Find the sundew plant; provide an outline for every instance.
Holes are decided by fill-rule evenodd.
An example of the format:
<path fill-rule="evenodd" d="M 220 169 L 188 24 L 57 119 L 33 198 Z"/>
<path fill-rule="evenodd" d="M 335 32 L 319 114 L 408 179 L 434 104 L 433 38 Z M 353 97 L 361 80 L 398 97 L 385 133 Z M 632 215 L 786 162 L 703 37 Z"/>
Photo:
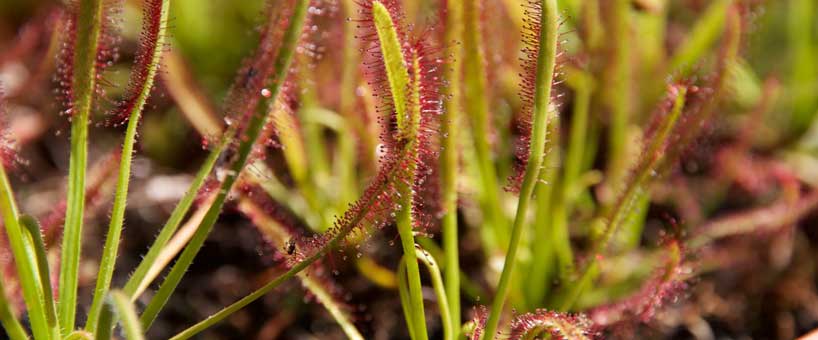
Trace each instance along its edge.
<path fill-rule="evenodd" d="M 87 0 L 3 0 L 0 11 L 0 340 L 183 339 L 594 339 L 727 338 L 794 339 L 818 329 L 818 190 L 818 0 Z"/>

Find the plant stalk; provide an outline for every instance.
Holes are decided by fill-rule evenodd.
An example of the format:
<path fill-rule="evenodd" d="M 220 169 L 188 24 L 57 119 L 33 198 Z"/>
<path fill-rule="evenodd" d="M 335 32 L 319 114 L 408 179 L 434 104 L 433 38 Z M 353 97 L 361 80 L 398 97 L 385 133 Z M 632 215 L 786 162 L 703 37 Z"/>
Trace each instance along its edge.
<path fill-rule="evenodd" d="M 446 71 L 445 77 L 448 81 L 448 85 L 443 88 L 444 94 L 450 99 L 444 102 L 445 107 L 441 119 L 441 177 L 442 207 L 445 212 L 442 218 L 442 233 L 445 262 L 444 278 L 447 301 L 451 317 L 451 328 L 454 333 L 452 337 L 457 338 L 460 327 L 460 277 L 457 208 L 458 193 L 457 188 L 457 179 L 459 172 L 459 151 L 458 145 L 459 135 L 457 131 L 461 121 L 460 114 L 462 99 L 461 91 L 462 75 L 461 71 L 463 54 L 462 45 L 457 42 L 463 36 L 463 7 L 455 1 L 446 1 L 447 6 L 445 41 L 451 65 Z"/>
<path fill-rule="evenodd" d="M 526 166 L 510 241 L 503 269 L 482 339 L 492 339 L 496 333 L 506 297 L 508 296 L 510 279 L 517 261 L 516 256 L 527 218 L 528 209 L 533 191 L 538 179 L 543 161 L 548 128 L 549 106 L 556 62 L 558 31 L 558 16 L 556 0 L 541 0 L 539 48 L 534 98 L 533 121 L 529 161 Z"/>
<path fill-rule="evenodd" d="M 57 321 L 49 322 L 47 306 L 45 304 L 44 294 L 52 294 L 52 292 L 44 292 L 39 273 L 36 251 L 32 240 L 24 231 L 19 222 L 19 211 L 7 176 L 4 167 L 0 164 L 0 212 L 15 262 L 21 287 L 31 323 L 32 331 L 35 339 L 59 339 L 59 329 Z"/>
<path fill-rule="evenodd" d="M 72 69 L 74 76 L 71 83 L 76 102 L 71 103 L 73 112 L 71 112 L 72 122 L 67 197 L 67 205 L 60 266 L 59 293 L 58 309 L 63 336 L 67 336 L 74 329 L 76 313 L 79 266 L 81 257 L 82 233 L 85 202 L 85 187 L 87 160 L 88 123 L 97 79 L 96 59 L 102 27 L 104 0 L 99 0 L 79 0 L 75 37 L 75 43 Z"/>

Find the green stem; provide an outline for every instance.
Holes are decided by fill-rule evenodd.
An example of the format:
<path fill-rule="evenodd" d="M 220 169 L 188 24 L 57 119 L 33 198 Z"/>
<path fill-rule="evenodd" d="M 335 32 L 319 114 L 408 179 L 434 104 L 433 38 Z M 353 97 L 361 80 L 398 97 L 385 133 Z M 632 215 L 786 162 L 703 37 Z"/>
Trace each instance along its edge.
<path fill-rule="evenodd" d="M 559 243 L 564 240 L 554 238 L 556 223 L 554 216 L 556 205 L 560 201 L 558 179 L 559 174 L 560 158 L 559 124 L 557 115 L 553 113 L 552 122 L 549 126 L 549 137 L 546 143 L 546 154 L 543 163 L 543 168 L 540 172 L 540 179 L 535 188 L 537 202 L 535 213 L 535 223 L 532 229 L 534 233 L 531 242 L 526 242 L 526 246 L 532 255 L 530 265 L 527 272 L 529 287 L 526 291 L 530 309 L 534 309 L 540 304 L 547 293 L 551 283 L 551 276 L 556 273 L 561 272 L 563 268 L 555 267 L 556 253 Z"/>
<path fill-rule="evenodd" d="M 627 154 L 627 131 L 630 112 L 632 110 L 631 91 L 630 35 L 629 26 L 631 0 L 614 0 L 609 3 L 609 29 L 612 35 L 608 41 L 608 52 L 610 56 L 610 63 L 607 67 L 605 75 L 606 89 L 605 103 L 610 113 L 607 163 L 605 187 L 608 191 L 607 197 L 604 201 L 604 205 L 608 205 L 616 192 L 620 190 L 627 173 L 629 158 Z"/>
<path fill-rule="evenodd" d="M 575 70 L 568 75 L 567 83 L 575 90 L 574 103 L 564 165 L 560 187 L 560 192 L 552 207 L 552 216 L 553 232 L 550 236 L 556 243 L 555 252 L 558 268 L 561 274 L 560 279 L 565 279 L 568 274 L 573 271 L 573 254 L 570 242 L 570 234 L 568 228 L 568 218 L 573 210 L 574 202 L 584 186 L 580 180 L 580 174 L 586 169 L 583 161 L 590 152 L 586 149 L 588 144 L 587 137 L 589 133 L 589 110 L 591 99 L 591 93 L 593 89 L 593 78 L 586 72 L 579 70 Z"/>
<path fill-rule="evenodd" d="M 454 340 L 456 337 L 455 330 L 460 327 L 454 327 L 453 318 L 449 307 L 446 289 L 438 266 L 434 259 L 431 255 L 420 249 L 416 249 L 416 255 L 420 261 L 424 263 L 429 272 L 434 290 L 437 297 L 442 325 L 443 325 L 444 340 Z"/>
<path fill-rule="evenodd" d="M 298 184 L 302 191 L 315 193 L 314 186 L 319 185 L 328 178 L 329 169 L 327 151 L 325 147 L 324 136 L 324 128 L 313 117 L 317 107 L 310 95 L 306 94 L 302 96 L 302 106 L 298 113 L 302 118 L 302 125 L 303 137 L 305 142 L 307 162 L 309 165 L 306 172 L 310 174 L 311 181 L 305 181 Z M 326 219 L 321 224 L 326 225 Z M 312 89 L 305 91 L 309 94 Z"/>
<path fill-rule="evenodd" d="M 149 328 L 176 288 L 215 224 L 229 192 L 246 164 L 247 160 L 266 121 L 269 103 L 262 103 L 257 107 L 255 112 L 247 123 L 247 129 L 238 147 L 236 157 L 226 174 L 225 178 L 211 207 L 207 212 L 200 225 L 156 294 L 146 308 L 141 317 L 141 321 L 145 330 Z M 308 0 L 298 0 L 295 5 L 278 54 L 274 66 L 275 73 L 271 83 L 269 100 L 276 100 L 284 78 L 289 69 L 298 39 L 301 33 L 307 15 Z M 233 134 L 227 131 L 227 137 Z"/>
<path fill-rule="evenodd" d="M 407 186 L 408 190 L 400 190 L 402 199 L 398 204 L 402 207 L 398 210 L 397 223 L 397 227 L 401 240 L 402 247 L 406 264 L 407 277 L 409 285 L 410 311 L 412 311 L 412 323 L 414 326 L 415 339 L 427 339 L 426 323 L 424 313 L 422 290 L 419 268 L 415 254 L 415 245 L 413 233 L 412 204 L 412 200 L 411 187 Z"/>
<path fill-rule="evenodd" d="M 51 278 L 47 252 L 40 226 L 36 219 L 28 215 L 21 215 L 19 223 L 28 234 L 32 243 L 36 256 L 40 282 L 43 291 L 43 295 L 46 311 L 46 315 L 47 321 L 50 326 L 56 326 L 56 308 L 53 297 L 53 291 L 51 283 Z"/>
<path fill-rule="evenodd" d="M 105 297 L 109 289 L 115 266 L 125 213 L 133 154 L 137 128 L 140 114 L 137 112 L 129 118 L 121 156 L 120 165 L 110 223 L 99 268 L 93 301 L 88 314 L 85 330 L 90 332 L 96 328 L 98 319 L 103 307 Z"/>
<path fill-rule="evenodd" d="M 529 161 L 526 166 L 510 241 L 503 269 L 483 336 L 484 340 L 493 338 L 497 330 L 505 301 L 509 291 L 509 283 L 517 260 L 516 255 L 522 236 L 532 193 L 537 182 L 543 161 L 548 127 L 549 105 L 556 61 L 556 56 L 558 32 L 558 17 L 556 0 L 541 0 L 541 5 L 539 47 L 534 97 L 533 120 Z"/>
<path fill-rule="evenodd" d="M 445 268 L 444 273 L 446 293 L 449 309 L 451 313 L 451 327 L 454 338 L 458 337 L 461 322 L 460 315 L 460 278 L 458 230 L 457 217 L 457 180 L 459 171 L 458 162 L 459 149 L 457 145 L 459 138 L 457 131 L 460 125 L 460 113 L 462 100 L 460 88 L 462 80 L 461 70 L 463 51 L 462 45 L 456 42 L 463 36 L 463 8 L 455 1 L 447 1 L 446 34 L 447 53 L 450 57 L 451 63 L 444 78 L 448 80 L 448 84 L 444 88 L 444 94 L 450 99 L 444 102 L 445 107 L 441 119 L 441 179 L 442 207 L 445 212 L 442 218 L 442 234 L 445 257 Z"/>
<path fill-rule="evenodd" d="M 792 94 L 792 114 L 790 130 L 800 135 L 807 130 L 815 114 L 815 99 L 814 94 L 816 78 L 816 46 L 813 37 L 815 30 L 815 0 L 788 0 L 788 42 L 791 55 L 791 67 L 789 83 Z"/>
<path fill-rule="evenodd" d="M 567 81 L 568 85 L 574 89 L 575 96 L 571 122 L 568 146 L 567 145 L 563 174 L 564 181 L 563 190 L 563 195 L 566 202 L 574 202 L 576 198 L 571 194 L 576 192 L 577 181 L 584 168 L 582 163 L 586 153 L 586 145 L 587 135 L 589 128 L 589 111 L 593 78 L 587 73 L 580 70 L 568 74 Z"/>
<path fill-rule="evenodd" d="M 574 257 L 570 240 L 570 232 L 568 226 L 568 210 L 566 206 L 566 201 L 558 196 L 553 203 L 552 211 L 553 217 L 552 228 L 550 232 L 550 236 L 555 244 L 555 251 L 557 270 L 560 281 L 566 278 L 574 271 Z M 564 180 L 560 185 L 560 188 L 565 188 Z"/>
<path fill-rule="evenodd" d="M 3 166 L 0 166 L 0 211 L 16 265 L 18 276 L 31 323 L 34 339 L 59 339 L 59 330 L 56 324 L 50 324 L 47 317 L 48 313 L 45 305 L 44 294 L 51 294 L 51 292 L 44 292 L 39 275 L 36 251 L 33 246 L 32 241 L 24 233 L 19 221 L 19 213 L 9 181 Z"/>
<path fill-rule="evenodd" d="M 410 339 L 416 339 L 415 330 L 416 328 L 414 320 L 414 312 L 412 309 L 411 300 L 408 286 L 407 273 L 405 266 L 405 259 L 402 257 L 398 267 L 397 275 L 399 296 L 403 313 Z"/>
<path fill-rule="evenodd" d="M 433 287 L 438 300 L 439 311 L 443 328 L 444 340 L 454 340 L 456 336 L 454 333 L 453 323 L 451 322 L 452 316 L 449 308 L 447 295 L 442 276 L 440 272 L 439 267 L 431 255 L 421 248 L 415 248 L 416 256 L 426 267 L 430 275 Z M 408 292 L 405 288 L 406 282 L 405 276 L 406 268 L 405 256 L 401 261 L 398 268 L 399 278 L 399 288 L 401 295 L 402 306 L 404 306 L 404 312 L 407 317 L 407 323 L 410 319 L 409 316 L 413 314 L 412 306 L 409 302 Z"/>
<path fill-rule="evenodd" d="M 464 90 L 463 97 L 470 99 L 464 101 L 464 109 L 470 121 L 481 183 L 481 192 L 482 208 L 486 224 L 483 228 L 489 228 L 494 232 L 492 240 L 488 240 L 492 248 L 497 248 L 508 240 L 507 233 L 507 226 L 499 199 L 500 193 L 489 140 L 490 132 L 490 121 L 488 97 L 486 89 L 486 78 L 484 66 L 484 56 L 480 26 L 480 15 L 478 7 L 478 0 L 462 0 L 464 24 L 463 35 L 463 74 Z"/>
<path fill-rule="evenodd" d="M 85 201 L 85 187 L 87 160 L 88 123 L 97 77 L 96 59 L 103 18 L 104 0 L 80 0 L 78 7 L 78 15 L 76 19 L 76 27 L 74 52 L 72 70 L 74 77 L 71 81 L 75 101 L 72 105 L 71 149 L 69 163 L 66 215 L 62 247 L 59 287 L 59 313 L 63 336 L 67 336 L 74 328 L 76 313 L 79 266 L 81 257 L 81 241 Z"/>
<path fill-rule="evenodd" d="M 479 300 L 479 296 L 485 296 L 486 292 L 475 282 L 471 280 L 466 272 L 461 268 L 459 273 L 460 281 L 460 294 L 464 294 L 468 297 L 474 300 Z M 419 237 L 415 239 L 419 245 L 429 254 L 434 257 L 435 261 L 438 263 L 443 263 L 442 267 L 444 271 L 444 281 L 445 279 L 446 261 L 444 250 L 433 241 L 432 239 L 424 237 Z M 461 328 L 462 324 L 456 324 L 457 328 Z"/>

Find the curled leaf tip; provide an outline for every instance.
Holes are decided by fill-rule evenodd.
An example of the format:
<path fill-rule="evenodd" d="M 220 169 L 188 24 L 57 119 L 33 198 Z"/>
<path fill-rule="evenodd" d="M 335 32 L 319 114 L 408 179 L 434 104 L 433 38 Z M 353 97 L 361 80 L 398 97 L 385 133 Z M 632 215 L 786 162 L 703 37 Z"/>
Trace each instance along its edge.
<path fill-rule="evenodd" d="M 166 40 L 170 0 L 145 0 L 143 11 L 143 25 L 134 63 L 125 97 L 116 104 L 116 108 L 109 113 L 111 125 L 118 125 L 124 123 L 137 111 L 141 111 L 145 104 L 153 87 L 156 74 L 160 67 L 162 54 L 166 47 Z"/>
<path fill-rule="evenodd" d="M 539 334 L 550 334 L 553 339 L 576 340 L 592 339 L 596 337 L 592 322 L 585 316 L 581 314 L 574 314 L 560 313 L 542 309 L 529 313 L 519 316 L 512 321 L 511 329 L 510 340 L 515 340 L 530 339 L 535 337 Z"/>

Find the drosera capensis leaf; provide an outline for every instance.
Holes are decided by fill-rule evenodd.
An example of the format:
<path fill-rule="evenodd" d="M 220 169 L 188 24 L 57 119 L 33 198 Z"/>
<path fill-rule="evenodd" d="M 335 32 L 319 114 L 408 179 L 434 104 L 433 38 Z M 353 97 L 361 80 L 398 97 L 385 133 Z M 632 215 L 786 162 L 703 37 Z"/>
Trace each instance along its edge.
<path fill-rule="evenodd" d="M 663 157 L 668 139 L 684 109 L 688 87 L 683 86 L 671 86 L 669 95 L 673 98 L 671 110 L 662 120 L 654 134 L 647 139 L 651 142 L 644 150 L 642 161 L 638 165 L 619 201 L 609 216 L 609 223 L 598 242 L 601 252 L 608 245 L 620 224 L 624 222 L 625 216 L 638 200 L 649 181 L 655 172 Z"/>
<path fill-rule="evenodd" d="M 759 232 L 794 223 L 803 218 L 818 207 L 818 191 L 813 190 L 794 203 L 790 202 L 778 202 L 772 205 L 755 208 L 731 214 L 709 221 L 693 230 L 688 245 L 692 250 L 698 250 L 714 241 L 732 236 Z"/>
<path fill-rule="evenodd" d="M 401 149 L 407 153 L 407 162 L 403 164 L 404 176 L 396 185 L 398 195 L 396 221 L 406 266 L 410 307 L 406 310 L 410 312 L 412 320 L 408 325 L 413 328 L 414 339 L 428 339 L 427 333 L 419 268 L 415 254 L 414 228 L 422 224 L 424 216 L 418 200 L 423 187 L 418 183 L 423 183 L 426 171 L 421 170 L 428 167 L 429 144 L 430 117 L 440 111 L 440 102 L 436 93 L 440 85 L 434 81 L 438 61 L 431 56 L 424 42 L 419 42 L 414 45 L 400 39 L 405 39 L 400 33 L 403 29 L 397 4 L 374 1 L 370 4 L 364 4 L 364 11 L 371 11 L 371 20 L 378 42 L 375 46 L 379 51 L 373 55 L 380 58 L 377 62 L 382 64 L 386 79 L 385 83 L 391 96 L 384 105 L 392 108 L 397 131 L 395 140 L 402 144 Z M 372 72 L 382 72 L 377 66 Z M 404 74 L 409 78 L 404 81 Z M 398 109 L 403 104 L 404 110 Z"/>
<path fill-rule="evenodd" d="M 596 338 L 598 333 L 594 323 L 585 315 L 553 311 L 541 308 L 531 312 L 516 316 L 511 321 L 509 333 L 503 337 L 512 340 L 524 340 L 546 338 L 587 340 Z M 486 334 L 486 316 L 487 312 L 484 306 L 478 306 L 472 321 L 464 326 L 464 334 L 470 334 L 469 339 L 474 340 L 485 338 Z"/>
<path fill-rule="evenodd" d="M 143 5 L 142 19 L 143 23 L 133 68 L 131 72 L 128 87 L 124 98 L 117 103 L 115 109 L 109 113 L 115 124 L 139 117 L 151 93 L 155 79 L 160 68 L 164 54 L 168 48 L 167 35 L 169 13 L 171 0 L 146 0 Z"/>
<path fill-rule="evenodd" d="M 641 159 L 624 185 L 624 190 L 616 200 L 612 207 L 604 216 L 596 218 L 593 222 L 597 228 L 601 230 L 600 235 L 595 241 L 590 258 L 580 271 L 578 278 L 575 282 L 564 286 L 562 290 L 553 298 L 554 304 L 560 311 L 569 310 L 583 291 L 589 287 L 598 274 L 599 270 L 599 258 L 604 255 L 614 235 L 626 221 L 626 216 L 632 213 L 634 207 L 639 198 L 646 194 L 648 186 L 658 171 L 666 155 L 670 136 L 676 126 L 677 121 L 684 110 L 688 88 L 684 85 L 670 85 L 666 101 L 662 105 L 670 108 L 666 113 L 658 115 L 659 123 L 652 136 L 647 139 L 650 143 L 644 147 Z"/>
<path fill-rule="evenodd" d="M 107 235 L 104 247 L 92 303 L 88 313 L 85 329 L 90 332 L 96 329 L 103 306 L 113 275 L 124 221 L 131 171 L 131 166 L 140 118 L 145 104 L 151 92 L 156 74 L 160 66 L 162 53 L 165 48 L 165 42 L 168 14 L 170 6 L 170 0 L 149 0 L 144 3 L 143 26 L 139 50 L 137 52 L 135 68 L 131 74 L 131 81 L 126 99 L 120 103 L 115 114 L 117 118 L 128 120 L 122 151 L 114 201 Z"/>
<path fill-rule="evenodd" d="M 235 156 L 230 164 L 213 203 L 201 223 L 163 283 L 140 317 L 144 329 L 149 328 L 176 288 L 215 224 L 228 194 L 244 168 L 267 118 L 268 105 L 259 104 L 260 98 L 267 100 L 276 100 L 291 63 L 307 14 L 308 0 L 294 0 L 289 18 L 280 18 L 287 23 L 277 55 L 272 57 L 275 50 L 266 39 L 274 38 L 277 22 L 272 19 L 262 37 L 258 56 L 253 59 L 253 63 L 263 63 L 273 61 L 272 63 L 259 65 L 259 69 L 253 68 L 254 72 L 261 72 L 241 80 L 251 89 L 246 92 L 251 96 L 241 107 L 235 108 L 239 118 L 246 117 L 248 121 L 239 123 L 244 127 Z M 231 128 L 221 138 L 232 138 Z M 264 85 L 269 82 L 270 86 L 266 91 L 262 91 Z M 269 74 L 271 80 L 266 79 Z"/>
<path fill-rule="evenodd" d="M 77 296 L 85 203 L 85 188 L 88 145 L 88 123 L 97 80 L 97 59 L 105 12 L 105 0 L 78 0 L 74 3 L 67 23 L 68 45 L 73 44 L 66 53 L 66 61 L 70 85 L 69 102 L 69 108 L 72 119 L 68 181 L 66 218 L 64 227 L 60 268 L 58 311 L 63 337 L 74 329 L 76 316 Z"/>
<path fill-rule="evenodd" d="M 554 338 L 570 339 L 575 340 L 585 340 L 594 338 L 593 323 L 588 318 L 583 315 L 574 315 L 555 312 L 541 309 L 534 312 L 521 315 L 516 318 L 512 322 L 509 340 L 515 340 L 534 339 L 541 335 L 550 335 Z"/>
<path fill-rule="evenodd" d="M 415 339 L 427 339 L 426 323 L 423 305 L 422 289 L 419 268 L 415 254 L 414 228 L 415 224 L 414 213 L 414 201 L 416 193 L 413 186 L 416 179 L 418 167 L 417 160 L 417 133 L 420 116 L 420 90 L 419 67 L 417 56 L 413 54 L 412 65 L 412 75 L 409 87 L 409 97 L 407 102 L 410 106 L 407 111 L 409 111 L 403 126 L 398 126 L 400 132 L 406 140 L 406 147 L 411 155 L 407 167 L 407 177 L 402 179 L 404 182 L 398 184 L 399 199 L 398 203 L 399 209 L 396 219 L 398 232 L 400 237 L 406 263 L 407 277 L 409 284 L 409 293 L 413 322 L 415 329 Z M 374 9 L 379 7 L 376 1 L 373 7 L 373 14 L 378 15 Z M 389 53 L 384 48 L 381 53 Z"/>
<path fill-rule="evenodd" d="M 549 120 L 549 114 L 552 88 L 556 65 L 559 23 L 556 0 L 537 0 L 531 2 L 533 20 L 530 21 L 538 41 L 537 48 L 536 74 L 534 89 L 530 154 L 522 181 L 516 215 L 514 222 L 503 268 L 482 339 L 493 339 L 496 332 L 510 286 L 510 281 L 517 260 L 516 256 L 527 218 L 527 213 L 533 191 L 539 177 L 544 156 Z"/>
<path fill-rule="evenodd" d="M 388 9 L 379 1 L 372 2 L 372 16 L 377 33 L 390 90 L 392 95 L 393 107 L 395 111 L 395 118 L 398 130 L 402 133 L 406 133 L 409 128 L 407 120 L 408 115 L 407 110 L 407 90 L 409 86 L 409 75 L 397 31 Z"/>

